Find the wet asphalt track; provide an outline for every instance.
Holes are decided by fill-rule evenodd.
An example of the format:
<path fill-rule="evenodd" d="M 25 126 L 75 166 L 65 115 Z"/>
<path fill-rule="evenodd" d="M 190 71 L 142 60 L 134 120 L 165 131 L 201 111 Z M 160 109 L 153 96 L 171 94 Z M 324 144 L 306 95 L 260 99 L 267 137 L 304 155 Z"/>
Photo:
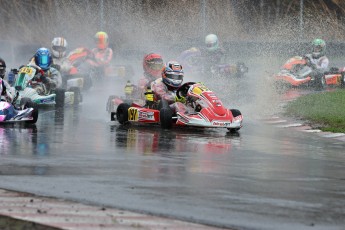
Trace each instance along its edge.
<path fill-rule="evenodd" d="M 266 89 L 257 84 L 247 87 L 244 81 L 239 81 L 235 84 L 215 85 L 223 94 L 217 93 L 221 98 L 242 111 L 245 120 L 243 129 L 236 136 L 223 130 L 182 129 L 162 130 L 158 127 L 144 126 L 121 126 L 111 121 L 105 110 L 105 105 L 111 86 L 106 90 L 95 89 L 84 95 L 84 103 L 77 108 L 65 108 L 62 112 L 51 109 L 41 110 L 37 124 L 32 127 L 5 126 L 0 128 L 0 188 L 29 192 L 35 194 L 63 198 L 84 203 L 100 205 L 176 218 L 193 222 L 237 229 L 345 229 L 345 176 L 345 142 L 323 138 L 312 133 L 306 133 L 277 127 L 263 122 L 260 118 L 266 118 L 275 113 L 280 100 L 265 93 Z"/>

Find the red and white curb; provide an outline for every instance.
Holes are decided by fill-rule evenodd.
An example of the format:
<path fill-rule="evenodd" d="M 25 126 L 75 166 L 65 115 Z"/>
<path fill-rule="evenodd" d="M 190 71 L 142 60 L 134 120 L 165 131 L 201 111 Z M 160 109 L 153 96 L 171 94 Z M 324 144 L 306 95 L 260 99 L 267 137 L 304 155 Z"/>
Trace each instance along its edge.
<path fill-rule="evenodd" d="M 213 227 L 197 224 L 166 218 L 152 216 L 126 211 L 109 208 L 104 208 L 56 199 L 36 196 L 31 194 L 9 191 L 0 189 L 0 216 L 5 216 L 21 220 L 28 221 L 42 225 L 60 229 L 73 230 L 111 230 L 109 229 L 124 230 L 140 229 L 151 230 L 218 230 L 222 228 Z"/>
<path fill-rule="evenodd" d="M 275 127 L 282 128 L 292 128 L 299 131 L 311 133 L 317 133 L 317 135 L 327 138 L 331 138 L 336 139 L 341 141 L 345 141 L 345 133 L 341 133 L 323 132 L 324 131 L 318 129 L 314 129 L 310 126 L 306 125 L 302 123 L 297 123 L 294 121 L 292 122 L 281 118 L 277 116 L 273 116 L 273 117 L 267 119 L 263 119 L 263 123 L 274 125 Z"/>

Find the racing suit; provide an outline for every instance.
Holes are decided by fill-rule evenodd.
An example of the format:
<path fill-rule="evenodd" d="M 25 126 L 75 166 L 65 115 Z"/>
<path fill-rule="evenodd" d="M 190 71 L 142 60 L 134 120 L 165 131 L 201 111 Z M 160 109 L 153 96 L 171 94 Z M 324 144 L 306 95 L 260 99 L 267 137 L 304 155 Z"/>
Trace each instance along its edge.
<path fill-rule="evenodd" d="M 318 58 L 313 58 L 312 54 L 307 54 L 306 56 L 310 62 L 309 65 L 312 67 L 313 71 L 311 74 L 311 76 L 314 80 L 316 76 L 317 77 L 318 77 L 323 75 L 325 71 L 327 71 L 329 63 L 329 60 L 325 55 Z"/>
<path fill-rule="evenodd" d="M 89 59 L 88 61 L 95 69 L 97 74 L 103 76 L 104 76 L 106 72 L 106 68 L 109 66 L 111 61 L 112 61 L 113 55 L 113 50 L 110 48 L 103 49 L 95 48 L 92 51 L 94 58 L 93 60 Z"/>
<path fill-rule="evenodd" d="M 158 78 L 160 79 L 157 79 L 151 83 L 151 88 L 154 93 L 155 99 L 157 101 L 163 99 L 168 102 L 169 105 L 173 112 L 178 112 L 185 113 L 187 110 L 187 108 L 185 104 L 176 101 L 176 91 L 169 89 L 167 85 L 163 83 L 162 78 Z"/>
<path fill-rule="evenodd" d="M 34 58 L 32 58 L 28 65 L 33 67 L 40 70 L 38 72 L 37 70 L 35 77 L 42 80 L 42 81 L 48 89 L 55 90 L 56 88 L 60 88 L 62 85 L 62 78 L 60 73 L 56 68 L 52 67 L 50 67 L 46 70 L 41 69 L 40 67 L 36 65 Z M 40 76 L 43 75 L 43 77 Z"/>
<path fill-rule="evenodd" d="M 53 64 L 54 62 L 53 67 L 58 70 L 59 70 L 61 74 L 66 75 L 64 74 L 68 74 L 72 67 L 72 65 L 68 59 L 66 58 L 68 57 L 56 58 L 58 57 L 53 57 Z"/>
<path fill-rule="evenodd" d="M 224 50 L 220 48 L 218 48 L 218 49 L 214 51 L 210 51 L 206 49 L 203 49 L 201 50 L 203 58 L 204 58 L 204 63 L 202 63 L 210 68 L 217 65 L 219 65 L 224 62 L 223 61 L 225 54 Z"/>
<path fill-rule="evenodd" d="M 4 79 L 0 78 L 0 94 L 1 100 L 4 100 L 10 103 L 14 100 L 13 96 L 10 92 L 11 87 L 10 86 Z"/>
<path fill-rule="evenodd" d="M 144 72 L 144 75 L 140 78 L 138 82 L 138 86 L 139 94 L 141 99 L 145 99 L 145 93 L 147 90 L 151 90 L 151 83 L 157 79 L 157 78 L 153 76 L 148 73 Z"/>

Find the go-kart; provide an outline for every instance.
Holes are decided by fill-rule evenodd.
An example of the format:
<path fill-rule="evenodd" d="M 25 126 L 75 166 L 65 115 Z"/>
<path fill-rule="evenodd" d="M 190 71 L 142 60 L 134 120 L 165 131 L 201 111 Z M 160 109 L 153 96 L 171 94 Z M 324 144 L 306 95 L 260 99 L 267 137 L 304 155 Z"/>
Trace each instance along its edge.
<path fill-rule="evenodd" d="M 134 72 L 131 66 L 121 65 L 117 65 L 113 64 L 105 66 L 94 66 L 97 61 L 92 51 L 87 48 L 83 47 L 78 47 L 70 52 L 68 56 L 67 55 L 67 60 L 71 66 L 71 68 L 67 74 L 65 74 L 65 78 L 70 80 L 82 78 L 83 80 L 83 89 L 87 90 L 94 86 L 94 83 L 101 81 L 104 77 L 108 78 L 109 77 L 120 77 L 118 78 L 123 79 L 133 76 Z"/>
<path fill-rule="evenodd" d="M 94 56 L 92 52 L 88 49 L 84 47 L 79 47 L 71 51 L 67 57 L 67 61 L 70 65 L 71 67 L 69 70 L 69 72 L 64 74 L 64 79 L 66 79 L 66 81 L 70 80 L 81 79 L 83 80 L 83 84 L 82 89 L 86 90 L 90 89 L 93 85 L 95 70 L 94 72 L 93 68 L 89 62 L 89 60 L 94 60 Z"/>
<path fill-rule="evenodd" d="M 289 59 L 282 67 L 279 73 L 274 75 L 274 84 L 277 89 L 280 89 L 284 87 L 302 87 L 300 86 L 312 87 L 320 89 L 324 88 L 327 86 L 344 86 L 344 70 L 333 67 L 329 71 L 315 75 L 315 77 L 312 77 L 313 68 L 308 57 L 295 56 Z"/>
<path fill-rule="evenodd" d="M 140 105 L 144 105 L 145 104 L 145 100 L 143 98 L 144 95 L 140 95 L 143 94 L 145 94 L 143 93 L 141 88 L 135 85 L 131 84 L 131 82 L 129 81 L 126 83 L 131 85 L 133 87 L 131 92 L 125 92 L 125 94 L 124 96 L 112 95 L 109 96 L 107 102 L 106 107 L 106 111 L 110 113 L 113 112 L 115 112 L 119 104 L 120 105 L 122 103 L 132 104 L 133 103 Z"/>
<path fill-rule="evenodd" d="M 196 48 L 193 48 L 186 50 L 181 53 L 178 59 L 186 71 L 199 74 L 203 74 L 207 76 L 211 75 L 215 75 L 227 77 L 243 77 L 248 71 L 248 67 L 242 62 L 238 62 L 234 64 L 226 63 L 210 64 L 206 57 L 202 56 L 202 54 L 200 50 Z"/>
<path fill-rule="evenodd" d="M 14 123 L 18 123 L 33 124 L 37 122 L 38 116 L 38 110 L 35 104 L 28 98 L 23 98 L 19 107 L 15 106 L 15 102 L 17 98 L 16 96 L 13 101 L 9 101 L 3 97 L 1 97 L 0 104 L 0 124 Z M 1 86 L 2 82 L 2 80 L 0 77 L 0 95 L 2 95 L 3 90 Z"/>
<path fill-rule="evenodd" d="M 345 67 L 342 68 L 332 67 L 329 71 L 325 72 L 325 77 L 326 85 L 328 86 L 332 86 L 344 88 L 345 86 Z"/>
<path fill-rule="evenodd" d="M 120 124 L 131 123 L 149 123 L 160 124 L 163 129 L 170 129 L 173 125 L 180 126 L 188 126 L 214 128 L 227 128 L 230 132 L 238 131 L 242 126 L 243 117 L 240 111 L 236 109 L 226 109 L 218 97 L 202 83 L 188 82 L 180 87 L 176 92 L 177 98 L 185 97 L 187 110 L 183 112 L 173 112 L 167 102 L 163 100 L 155 101 L 153 106 L 147 107 L 138 105 L 134 103 L 130 104 L 122 103 L 118 106 L 116 112 L 111 112 L 111 121 L 117 120 Z"/>
<path fill-rule="evenodd" d="M 62 88 L 58 88 L 53 90 L 47 87 L 43 82 L 45 77 L 44 74 L 35 74 L 40 70 L 33 66 L 28 65 L 22 67 L 18 70 L 14 86 L 14 89 L 18 94 L 17 104 L 21 102 L 22 98 L 29 98 L 38 105 L 56 105 L 57 107 L 61 107 L 65 105 L 78 105 L 82 100 L 82 96 L 79 87 L 71 87 L 67 89 Z"/>

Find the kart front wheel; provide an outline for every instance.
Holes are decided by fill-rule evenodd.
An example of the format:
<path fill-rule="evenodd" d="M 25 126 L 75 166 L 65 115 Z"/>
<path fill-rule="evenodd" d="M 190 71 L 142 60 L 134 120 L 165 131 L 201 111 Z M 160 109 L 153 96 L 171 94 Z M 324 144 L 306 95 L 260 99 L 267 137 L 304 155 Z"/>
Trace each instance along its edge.
<path fill-rule="evenodd" d="M 119 122 L 121 124 L 126 124 L 124 123 L 128 122 L 128 110 L 130 107 L 130 105 L 126 103 L 122 103 L 117 107 L 116 114 L 116 118 Z"/>
<path fill-rule="evenodd" d="M 171 109 L 169 108 L 171 107 L 164 107 L 160 109 L 160 123 L 162 128 L 165 129 L 171 129 L 173 121 L 172 120 L 172 116 L 173 114 Z"/>
<path fill-rule="evenodd" d="M 242 115 L 240 111 L 236 109 L 230 109 L 231 112 L 234 118 L 235 117 Z M 229 133 L 235 133 L 241 129 L 239 128 L 229 128 L 227 129 L 231 132 Z"/>

